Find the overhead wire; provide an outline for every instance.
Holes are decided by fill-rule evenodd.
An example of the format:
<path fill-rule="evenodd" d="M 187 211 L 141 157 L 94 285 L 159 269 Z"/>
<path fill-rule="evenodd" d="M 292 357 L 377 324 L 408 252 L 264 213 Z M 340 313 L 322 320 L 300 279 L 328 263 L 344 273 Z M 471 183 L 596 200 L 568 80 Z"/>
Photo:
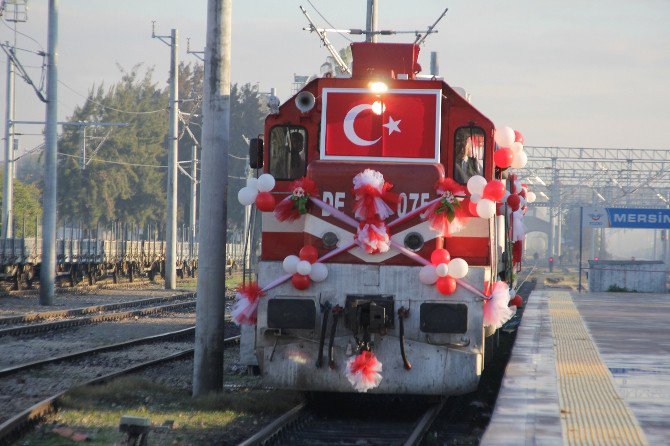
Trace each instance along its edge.
<path fill-rule="evenodd" d="M 95 162 L 109 164 L 120 165 L 134 167 L 162 168 L 168 168 L 168 165 L 160 165 L 135 163 L 107 160 L 96 158 L 92 158 L 89 162 Z M 71 158 L 80 159 L 82 156 L 63 153 L 58 153 L 57 155 Z M 238 179 L 242 180 L 246 180 L 246 177 L 241 177 L 232 175 L 228 175 L 228 178 Z"/>
<path fill-rule="evenodd" d="M 336 29 L 338 29 L 322 14 L 321 13 L 310 0 L 306 0 L 315 11 L 331 28 Z M 350 42 L 355 42 L 345 34 L 339 31 L 337 31 L 337 33 Z"/>
<path fill-rule="evenodd" d="M 1 18 L 2 23 L 13 32 L 17 32 L 16 33 L 25 37 L 32 41 L 38 45 L 42 51 L 44 51 L 44 47 L 35 39 L 29 35 L 22 32 L 15 28 L 12 28 L 6 21 L 3 16 L 3 18 Z"/>
<path fill-rule="evenodd" d="M 88 96 L 82 94 L 61 80 L 59 78 L 58 83 L 59 83 L 74 93 L 90 102 L 100 106 L 107 109 L 122 113 L 136 115 L 141 115 L 157 113 L 167 111 L 168 107 L 163 108 L 154 110 L 146 111 L 131 111 L 118 109 L 101 103 L 92 99 Z"/>

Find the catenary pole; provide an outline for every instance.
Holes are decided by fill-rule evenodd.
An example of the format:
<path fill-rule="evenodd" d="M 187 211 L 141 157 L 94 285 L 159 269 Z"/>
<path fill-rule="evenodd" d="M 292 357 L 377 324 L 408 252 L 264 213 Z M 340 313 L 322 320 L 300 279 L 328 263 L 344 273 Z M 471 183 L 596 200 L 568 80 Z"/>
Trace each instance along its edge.
<path fill-rule="evenodd" d="M 225 275 L 227 218 L 226 205 L 227 201 L 230 104 L 231 9 L 233 0 L 208 0 L 207 31 L 205 58 L 205 67 L 201 164 L 201 193 L 199 220 L 199 278 L 197 287 L 196 328 L 193 385 L 193 396 L 199 396 L 214 391 L 221 391 L 223 387 L 223 369 L 225 306 Z"/>
<path fill-rule="evenodd" d="M 8 54 L 7 60 L 6 99 L 5 141 L 5 148 L 4 152 L 5 156 L 3 196 L 2 205 L 2 239 L 13 238 L 13 189 L 14 167 L 14 138 L 13 131 L 14 109 L 14 64 L 12 59 Z M 12 47 L 8 49 L 12 54 L 15 48 Z M 7 46 L 9 47 L 8 41 Z"/>
<path fill-rule="evenodd" d="M 197 146 L 194 144 L 191 151 L 191 176 L 190 199 L 190 209 L 189 218 L 190 232 L 191 256 L 192 254 L 193 244 L 196 239 L 197 193 Z"/>
<path fill-rule="evenodd" d="M 177 212 L 178 136 L 179 93 L 178 88 L 178 34 L 177 29 L 172 29 L 170 39 L 171 54 L 170 71 L 170 123 L 168 147 L 168 166 L 166 236 L 166 254 L 165 289 L 176 289 L 176 254 L 177 232 Z"/>
<path fill-rule="evenodd" d="M 57 82 L 57 64 L 58 56 L 57 52 L 58 36 L 58 0 L 49 0 L 48 19 L 47 87 L 46 119 L 45 136 L 45 156 L 44 161 L 45 169 L 43 199 L 42 260 L 40 271 L 40 305 L 52 305 L 54 296 L 56 259 L 56 228 L 57 196 Z"/>
<path fill-rule="evenodd" d="M 378 36 L 372 33 L 378 29 L 378 0 L 367 0 L 367 8 L 366 31 L 367 31 L 366 38 L 366 42 L 376 43 Z"/>

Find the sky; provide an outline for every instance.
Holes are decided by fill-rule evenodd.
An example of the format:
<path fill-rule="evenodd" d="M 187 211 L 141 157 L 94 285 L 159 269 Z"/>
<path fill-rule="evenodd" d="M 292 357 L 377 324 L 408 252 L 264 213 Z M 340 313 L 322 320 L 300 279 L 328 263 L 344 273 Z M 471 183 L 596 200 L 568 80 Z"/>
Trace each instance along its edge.
<path fill-rule="evenodd" d="M 499 126 L 508 125 L 523 132 L 529 145 L 668 149 L 670 142 L 664 131 L 670 122 L 670 0 L 590 0 L 509 0 L 505 2 L 480 0 L 417 1 L 380 0 L 379 28 L 405 30 L 426 29 L 447 6 L 450 10 L 437 28 L 440 32 L 429 37 L 421 50 L 420 62 L 427 73 L 431 51 L 438 52 L 440 73 L 450 85 L 464 87 L 472 96 L 473 104 Z M 179 30 L 181 60 L 196 63 L 196 57 L 186 54 L 186 38 L 191 37 L 191 50 L 202 50 L 205 41 L 207 1 L 160 0 L 60 0 L 59 5 L 59 118 L 65 121 L 93 85 L 112 85 L 122 77 L 118 65 L 128 70 L 138 63 L 154 68 L 154 79 L 162 86 L 168 81 L 169 47 L 151 37 L 151 22 L 155 19 L 157 33 L 167 35 L 172 27 Z M 301 29 L 308 24 L 297 7 L 303 4 L 319 26 L 328 27 L 314 7 L 337 28 L 365 28 L 366 0 L 294 0 L 233 0 L 232 82 L 258 83 L 262 92 L 275 87 L 282 102 L 289 99 L 293 74 L 315 74 L 328 54 L 315 35 Z M 19 24 L 17 29 L 35 39 L 38 44 L 19 34 L 18 47 L 32 50 L 47 49 L 47 0 L 29 0 L 28 22 Z M 44 106 L 21 79 L 17 78 L 16 120 L 44 120 Z M 0 53 L 0 111 L 4 123 L 6 58 Z M 20 136 L 20 152 L 40 143 L 40 136 Z M 40 66 L 41 58 L 23 51 L 18 55 L 25 66 Z M 0 22 L 0 41 L 12 40 L 13 32 Z M 342 35 L 329 36 L 336 49 L 350 44 Z M 23 133 L 41 133 L 40 126 L 24 126 L 16 130 Z M 381 40 L 408 43 L 414 37 L 406 35 Z M 36 83 L 40 82 L 41 68 L 27 68 Z"/>

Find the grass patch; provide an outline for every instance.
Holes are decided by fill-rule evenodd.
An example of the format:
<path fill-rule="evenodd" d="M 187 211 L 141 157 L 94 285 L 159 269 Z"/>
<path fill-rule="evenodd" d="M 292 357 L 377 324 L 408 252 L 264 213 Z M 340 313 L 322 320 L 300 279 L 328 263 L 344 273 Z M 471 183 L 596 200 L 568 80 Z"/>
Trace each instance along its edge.
<path fill-rule="evenodd" d="M 125 436 L 118 431 L 119 420 L 123 414 L 149 418 L 154 426 L 160 426 L 169 421 L 175 422 L 172 429 L 149 434 L 149 444 L 230 444 L 234 444 L 245 438 L 262 424 L 295 406 L 300 400 L 299 393 L 284 391 L 268 391 L 257 389 L 212 394 L 199 398 L 192 398 L 188 392 L 138 377 L 123 377 L 106 384 L 79 388 L 67 393 L 60 401 L 58 412 L 36 430 L 16 444 L 53 446 L 74 444 L 71 440 L 51 432 L 55 426 L 66 426 L 77 432 L 89 435 L 88 445 L 102 445 L 121 444 Z"/>
<path fill-rule="evenodd" d="M 226 290 L 227 289 L 233 289 L 235 288 L 242 283 L 243 276 L 241 270 L 240 272 L 236 272 L 231 275 L 227 275 L 225 281 Z"/>

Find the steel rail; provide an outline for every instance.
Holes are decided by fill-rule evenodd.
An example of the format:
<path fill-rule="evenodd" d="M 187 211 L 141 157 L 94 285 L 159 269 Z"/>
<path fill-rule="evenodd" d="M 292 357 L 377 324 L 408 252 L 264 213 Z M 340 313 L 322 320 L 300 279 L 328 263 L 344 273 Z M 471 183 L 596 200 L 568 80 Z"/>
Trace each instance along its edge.
<path fill-rule="evenodd" d="M 110 304 L 96 305 L 71 309 L 57 310 L 43 312 L 29 313 L 14 316 L 0 317 L 0 325 L 5 325 L 25 323 L 31 323 L 36 321 L 57 318 L 63 318 L 101 312 L 142 306 L 160 303 L 163 303 L 186 299 L 191 299 L 195 297 L 195 293 L 184 293 L 165 297 L 157 297 Z"/>
<path fill-rule="evenodd" d="M 238 444 L 238 446 L 257 446 L 271 443 L 275 437 L 281 435 L 282 431 L 288 429 L 302 418 L 310 415 L 309 406 L 305 403 L 301 403 L 286 412 L 249 438 Z M 416 422 L 402 443 L 405 446 L 415 446 L 419 445 L 430 428 L 432 424 L 444 407 L 447 399 L 443 398 L 437 403 L 430 406 Z M 346 438 L 342 438 L 343 444 L 350 444 Z M 381 418 L 380 423 L 385 421 Z"/>
<path fill-rule="evenodd" d="M 429 408 L 419 420 L 412 432 L 404 443 L 404 446 L 416 446 L 420 444 L 435 419 L 442 410 L 447 400 L 444 397 L 440 402 Z"/>
<path fill-rule="evenodd" d="M 135 278 L 132 282 L 122 282 L 114 283 L 109 281 L 112 279 L 102 279 L 91 285 L 84 283 L 83 281 L 73 286 L 61 286 L 58 282 L 55 290 L 57 294 L 81 291 L 113 290 L 116 289 L 130 289 L 142 287 L 154 284 L 159 286 L 159 284 L 148 279 L 139 279 Z M 38 295 L 39 293 L 39 288 L 27 288 L 29 289 L 13 290 L 8 290 L 0 292 L 0 296 L 8 295 L 11 296 Z"/>
<path fill-rule="evenodd" d="M 98 315 L 45 323 L 9 328 L 0 330 L 0 337 L 4 336 L 37 333 L 92 324 L 97 323 L 121 320 L 138 316 L 145 316 L 160 313 L 167 311 L 180 310 L 196 306 L 196 299 L 190 301 L 135 310 Z"/>
<path fill-rule="evenodd" d="M 301 403 L 289 410 L 248 439 L 240 443 L 238 446 L 254 446 L 259 445 L 268 440 L 288 426 L 295 420 L 306 413 L 306 403 Z"/>
<path fill-rule="evenodd" d="M 0 370 L 0 377 L 4 377 L 24 370 L 40 367 L 49 364 L 70 359 L 73 359 L 98 353 L 120 349 L 131 346 L 187 336 L 195 333 L 195 326 L 167 333 L 159 334 L 108 345 L 93 348 L 72 353 L 65 354 L 45 359 L 37 360 L 5 368 Z"/>
<path fill-rule="evenodd" d="M 71 390 L 75 388 L 99 384 L 103 383 L 124 375 L 128 374 L 156 365 L 184 358 L 193 355 L 195 349 L 189 349 L 161 358 L 149 361 L 90 380 L 80 385 L 73 387 L 43 400 L 13 417 L 0 425 L 0 444 L 9 444 L 10 440 L 18 436 L 21 431 L 25 430 L 32 424 L 37 422 L 56 409 L 59 398 Z M 229 345 L 239 343 L 240 335 L 224 339 L 224 345 Z"/>

